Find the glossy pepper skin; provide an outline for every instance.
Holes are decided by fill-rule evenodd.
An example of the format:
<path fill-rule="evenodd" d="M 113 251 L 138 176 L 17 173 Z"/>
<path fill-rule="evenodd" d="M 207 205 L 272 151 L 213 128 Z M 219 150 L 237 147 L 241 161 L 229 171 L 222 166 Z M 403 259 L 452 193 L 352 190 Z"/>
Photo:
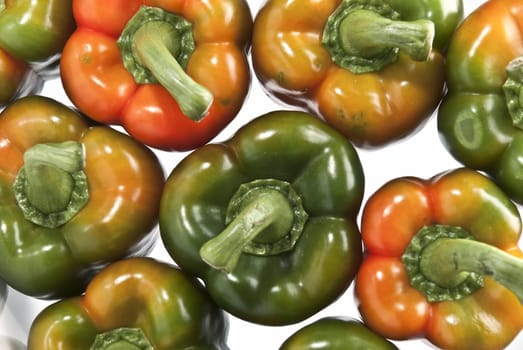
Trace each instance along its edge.
<path fill-rule="evenodd" d="M 515 274 L 508 278 L 521 287 L 522 254 L 518 246 L 521 229 L 521 219 L 516 207 L 504 193 L 486 176 L 467 168 L 461 168 L 442 173 L 427 180 L 413 177 L 397 178 L 385 184 L 370 197 L 363 211 L 361 228 L 366 254 L 355 283 L 355 290 L 363 320 L 371 329 L 388 338 L 400 340 L 424 336 L 440 349 L 504 349 L 523 328 L 523 308 L 521 304 L 521 293 L 515 294 L 498 277 L 498 270 L 488 261 L 490 257 L 498 263 L 508 258 L 515 267 Z M 422 274 L 435 273 L 437 277 L 423 278 L 418 274 L 416 278 L 434 292 L 426 294 L 425 290 L 413 284 L 412 271 L 406 261 L 413 261 L 408 248 L 419 246 L 427 253 L 431 247 L 439 247 L 436 243 L 426 245 L 416 239 L 420 232 L 428 232 L 434 228 L 438 231 L 468 232 L 467 239 L 450 238 L 444 243 L 453 242 L 445 248 L 449 255 L 438 251 L 436 260 L 424 257 Z M 461 270 L 461 262 L 477 254 L 482 254 L 472 266 L 485 268 L 490 276 L 475 280 L 466 268 Z M 458 240 L 462 245 L 475 244 L 474 248 L 466 250 L 466 257 L 455 247 Z M 450 266 L 451 273 L 441 273 L 442 268 Z M 456 288 L 444 284 L 456 282 Z M 461 280 L 466 276 L 468 281 Z M 479 281 L 484 284 L 473 284 Z"/>
<path fill-rule="evenodd" d="M 191 150 L 208 142 L 222 130 L 237 114 L 247 95 L 251 80 L 247 52 L 250 47 L 252 27 L 252 16 L 245 0 L 190 1 L 186 0 L 162 1 L 117 0 L 109 2 L 102 0 L 76 0 L 72 2 L 78 28 L 66 44 L 61 63 L 61 75 L 66 93 L 74 104 L 89 117 L 101 123 L 122 125 L 130 135 L 149 146 L 164 150 Z"/>
<path fill-rule="evenodd" d="M 372 331 L 359 321 L 354 319 L 326 317 L 305 326 L 297 331 L 284 341 L 279 350 L 345 350 L 349 349 L 354 350 L 399 350 L 394 344 Z"/>
<path fill-rule="evenodd" d="M 315 313 L 339 297 L 351 283 L 360 261 L 362 248 L 359 231 L 355 220 L 360 208 L 363 192 L 364 177 L 362 167 L 355 149 L 342 135 L 310 114 L 291 111 L 274 111 L 255 119 L 244 126 L 227 142 L 207 145 L 194 151 L 175 167 L 167 179 L 160 210 L 160 231 L 165 247 L 175 262 L 186 271 L 203 279 L 210 294 L 222 308 L 240 318 L 259 324 L 280 325 L 298 322 Z"/>
<path fill-rule="evenodd" d="M 19 99 L 7 107 L 0 115 L 0 277 L 12 287 L 27 295 L 43 298 L 54 298 L 81 293 L 93 273 L 107 263 L 131 255 L 148 253 L 157 239 L 154 229 L 158 221 L 159 204 L 165 178 L 160 163 L 152 151 L 128 136 L 106 126 L 90 126 L 80 114 L 55 100 L 41 96 L 32 96 Z M 84 176 L 78 183 L 86 185 L 88 197 L 80 207 L 72 208 L 82 194 L 67 191 L 70 179 L 78 175 L 66 173 L 53 163 L 51 149 L 63 146 L 75 146 L 80 150 L 79 165 Z M 31 159 L 39 148 L 44 147 L 42 159 Z M 66 193 L 67 203 L 61 204 L 61 193 Z M 23 184 L 22 191 L 18 191 L 16 183 Z M 20 174 L 26 174 L 25 183 L 17 181 L 25 178 Z M 64 160 L 74 159 L 65 155 Z M 72 216 L 68 211 L 75 208 Z M 60 203 L 56 207 L 53 201 Z M 18 197 L 19 193 L 27 195 Z"/>
<path fill-rule="evenodd" d="M 55 66 L 66 41 L 75 29 L 71 0 L 39 0 L 35 1 L 25 0 L 20 1 L 6 0 L 0 6 L 0 107 L 4 106 L 15 98 L 39 91 L 48 75 L 58 75 Z"/>
<path fill-rule="evenodd" d="M 522 64 L 516 62 L 511 68 L 511 63 L 523 55 L 523 45 L 519 39 L 522 34 L 523 16 L 519 15 L 523 9 L 523 1 L 494 0 L 485 2 L 467 17 L 456 32 L 449 47 L 447 58 L 447 69 L 448 93 L 444 98 L 438 114 L 438 127 L 443 144 L 455 158 L 466 166 L 484 171 L 493 176 L 495 180 L 512 199 L 519 203 L 523 203 L 523 183 L 519 175 L 522 169 L 519 159 L 523 154 L 523 133 L 521 129 L 517 91 L 521 82 L 516 68 Z M 506 95 L 504 84 L 512 84 L 514 91 Z"/>
<path fill-rule="evenodd" d="M 28 350 L 102 350 L 111 348 L 109 339 L 118 339 L 118 330 L 122 328 L 142 331 L 144 337 L 139 340 L 151 347 L 136 347 L 136 349 L 176 350 L 227 350 L 225 343 L 228 330 L 228 319 L 225 313 L 214 304 L 201 284 L 195 279 L 185 274 L 175 266 L 146 257 L 135 257 L 121 260 L 109 265 L 93 278 L 84 295 L 61 300 L 47 307 L 36 317 L 31 326 L 28 338 Z M 125 342 L 111 345 L 116 349 L 133 349 L 139 344 L 130 341 L 129 347 L 124 347 Z M 98 336 L 98 343 L 106 346 L 91 346 Z"/>
<path fill-rule="evenodd" d="M 463 15 L 462 1 L 419 0 L 347 1 L 332 0 L 324 1 L 298 0 L 268 0 L 255 17 L 252 45 L 253 68 L 268 94 L 280 102 L 304 109 L 320 116 L 350 139 L 356 146 L 368 148 L 382 147 L 415 132 L 433 112 L 440 101 L 444 91 L 444 53 L 452 33 Z M 408 52 L 409 48 L 401 48 L 392 59 L 381 67 L 368 70 L 365 66 L 350 68 L 341 65 L 323 42 L 326 32 L 331 32 L 330 36 L 343 42 L 353 38 L 362 41 L 354 45 L 356 53 L 350 53 L 350 59 L 362 57 L 363 64 L 381 56 L 382 51 L 376 53 L 364 46 L 360 49 L 355 45 L 368 44 L 388 53 L 397 50 L 389 46 L 398 38 L 384 37 L 383 28 L 392 27 L 387 14 L 383 18 L 347 19 L 341 25 L 339 31 L 328 31 L 327 26 L 329 18 L 335 14 L 339 5 L 353 4 L 357 7 L 364 7 L 381 16 L 381 9 L 388 6 L 387 11 L 394 10 L 402 23 L 397 37 L 404 37 L 410 26 L 414 25 L 412 32 L 424 33 L 423 38 L 414 38 L 415 45 L 424 48 L 421 57 Z M 360 39 L 349 28 L 359 28 L 360 33 L 369 33 L 368 37 Z M 348 51 L 340 57 L 341 62 L 349 55 Z"/>

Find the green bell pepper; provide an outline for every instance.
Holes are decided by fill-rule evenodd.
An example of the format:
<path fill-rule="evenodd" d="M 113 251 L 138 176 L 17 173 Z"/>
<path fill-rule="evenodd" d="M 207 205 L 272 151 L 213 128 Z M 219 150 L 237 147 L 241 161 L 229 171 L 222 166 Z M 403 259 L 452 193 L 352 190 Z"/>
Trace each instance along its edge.
<path fill-rule="evenodd" d="M 391 342 L 371 330 L 358 320 L 345 318 L 325 317 L 305 326 L 294 333 L 284 341 L 279 350 L 370 350 L 398 350 L 398 348 Z"/>
<path fill-rule="evenodd" d="M 81 293 L 94 273 L 105 264 L 130 255 L 141 255 L 149 252 L 157 240 L 158 211 L 165 178 L 161 165 L 152 151 L 127 135 L 105 126 L 92 126 L 77 112 L 50 98 L 39 96 L 29 96 L 17 100 L 4 109 L 0 116 L 0 278 L 22 293 L 41 298 L 54 298 Z"/>
<path fill-rule="evenodd" d="M 66 41 L 75 29 L 75 23 L 73 15 L 71 0 L 0 0 L 0 106 L 6 104 L 15 98 L 39 91 L 47 78 L 57 75 L 59 58 Z"/>
<path fill-rule="evenodd" d="M 28 350 L 175 350 L 227 350 L 225 343 L 228 330 L 228 316 L 212 302 L 202 285 L 195 279 L 185 274 L 178 268 L 151 258 L 142 257 L 124 259 L 109 265 L 93 278 L 84 295 L 61 300 L 50 305 L 40 312 L 34 320 L 29 331 L 28 342 Z"/>
<path fill-rule="evenodd" d="M 190 273 L 203 279 L 211 295 L 223 309 L 240 318 L 259 324 L 278 325 L 294 323 L 309 317 L 339 297 L 352 282 L 362 257 L 362 245 L 356 220 L 362 201 L 364 186 L 364 174 L 359 158 L 351 143 L 338 132 L 310 114 L 290 111 L 274 111 L 255 119 L 241 128 L 230 140 L 220 144 L 208 144 L 192 152 L 175 167 L 167 179 L 160 206 L 160 233 L 167 251 L 176 263 Z"/>
<path fill-rule="evenodd" d="M 444 98 L 438 112 L 438 128 L 444 145 L 456 160 L 468 167 L 483 171 L 491 175 L 501 188 L 516 202 L 523 203 L 523 167 L 521 160 L 523 153 L 522 92 L 523 84 L 523 43 L 521 39 L 523 32 L 523 21 L 521 16 L 513 14 L 523 12 L 523 2 L 518 0 L 493 0 L 486 2 L 469 14 L 456 31 L 448 48 L 446 69 L 448 92 Z"/>

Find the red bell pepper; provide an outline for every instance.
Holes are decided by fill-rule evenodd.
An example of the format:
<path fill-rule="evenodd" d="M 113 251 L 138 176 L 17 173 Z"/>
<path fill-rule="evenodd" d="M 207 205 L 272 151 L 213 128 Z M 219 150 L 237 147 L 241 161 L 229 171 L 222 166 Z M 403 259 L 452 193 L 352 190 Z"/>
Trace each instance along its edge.
<path fill-rule="evenodd" d="M 127 0 L 75 0 L 72 5 L 78 27 L 65 45 L 61 63 L 61 75 L 66 94 L 77 107 L 90 118 L 102 123 L 122 125 L 131 136 L 148 145 L 162 150 L 189 150 L 205 144 L 220 132 L 235 116 L 241 108 L 249 90 L 251 78 L 247 56 L 252 28 L 252 16 L 245 0 L 177 1 Z"/>

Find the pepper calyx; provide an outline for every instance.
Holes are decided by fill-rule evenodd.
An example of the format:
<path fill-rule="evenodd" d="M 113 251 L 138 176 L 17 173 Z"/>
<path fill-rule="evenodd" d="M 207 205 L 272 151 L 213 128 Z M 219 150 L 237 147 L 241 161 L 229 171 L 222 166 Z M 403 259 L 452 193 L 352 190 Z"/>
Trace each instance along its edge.
<path fill-rule="evenodd" d="M 195 121 L 200 121 L 208 112 L 214 98 L 211 92 L 197 82 L 184 71 L 186 67 L 190 57 L 195 48 L 191 22 L 180 16 L 157 7 L 142 6 L 128 22 L 117 41 L 125 68 L 131 73 L 138 84 L 159 83 L 168 91 L 178 104 L 181 110 L 186 116 Z"/>
<path fill-rule="evenodd" d="M 389 4 L 382 0 L 344 0 L 328 19 L 323 32 L 322 43 L 329 53 L 333 61 L 340 66 L 356 74 L 374 72 L 396 61 L 400 51 L 404 52 L 416 61 L 423 61 L 427 59 L 432 49 L 435 33 L 435 25 L 431 20 L 421 19 L 413 21 L 400 21 L 400 15 Z"/>
<path fill-rule="evenodd" d="M 402 259 L 413 286 L 425 294 L 429 301 L 458 300 L 472 293 L 483 286 L 483 276 L 488 276 L 512 292 L 523 305 L 523 280 L 520 275 L 523 270 L 523 259 L 513 255 L 495 246 L 476 240 L 464 229 L 456 226 L 442 225 L 434 225 L 422 228 L 413 238 L 402 257 Z"/>
<path fill-rule="evenodd" d="M 308 219 L 308 215 L 302 205 L 301 198 L 288 182 L 272 179 L 260 179 L 241 185 L 230 201 L 227 210 L 225 221 L 226 228 L 219 234 L 204 244 L 200 250 L 200 256 L 211 267 L 222 270 L 229 273 L 233 271 L 242 253 L 263 256 L 275 255 L 292 250 L 300 236 Z"/>
<path fill-rule="evenodd" d="M 514 126 L 520 129 L 523 129 L 523 56 L 519 56 L 512 60 L 506 67 L 507 78 L 502 86 L 508 111 Z"/>
<path fill-rule="evenodd" d="M 24 154 L 24 165 L 19 171 L 13 184 L 13 189 L 16 200 L 26 219 L 38 225 L 49 228 L 55 228 L 64 224 L 74 217 L 86 204 L 89 199 L 88 183 L 84 168 L 84 157 L 82 144 L 74 141 L 66 141 L 61 143 L 48 143 L 38 144 L 28 149 Z"/>
<path fill-rule="evenodd" d="M 90 349 L 91 350 L 154 350 L 154 348 L 141 329 L 137 328 L 119 328 L 103 333 L 97 334 L 95 340 Z"/>
<path fill-rule="evenodd" d="M 484 283 L 482 275 L 471 272 L 464 272 L 450 273 L 443 276 L 438 276 L 437 282 L 427 276 L 427 270 L 436 269 L 437 262 L 425 260 L 424 252 L 427 247 L 441 239 L 459 239 L 472 240 L 473 236 L 461 227 L 445 225 L 434 225 L 421 228 L 412 239 L 402 256 L 402 260 L 410 280 L 412 286 L 422 292 L 430 302 L 449 301 L 458 300 L 473 293 L 475 291 L 482 287 Z M 452 261 L 445 261 L 444 263 L 452 263 Z"/>

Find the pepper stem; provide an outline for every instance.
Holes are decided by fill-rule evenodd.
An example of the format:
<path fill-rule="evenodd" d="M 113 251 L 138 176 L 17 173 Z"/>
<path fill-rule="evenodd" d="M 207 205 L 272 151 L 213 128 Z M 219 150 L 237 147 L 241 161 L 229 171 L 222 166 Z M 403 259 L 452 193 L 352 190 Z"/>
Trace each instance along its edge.
<path fill-rule="evenodd" d="M 466 231 L 459 227 L 440 225 L 434 225 L 422 229 L 411 242 L 404 255 L 403 260 L 411 279 L 412 284 L 426 294 L 430 301 L 455 300 L 470 294 L 483 285 L 482 276 L 489 276 L 512 291 L 523 305 L 523 280 L 520 275 L 523 270 L 523 260 L 516 257 L 496 247 L 483 242 L 475 241 Z M 407 267 L 410 263 L 416 266 Z"/>
<path fill-rule="evenodd" d="M 255 181 L 241 186 L 230 202 L 226 219 L 226 228 L 219 234 L 201 246 L 200 255 L 205 262 L 212 267 L 229 273 L 233 271 L 242 253 L 246 253 L 263 256 L 274 255 L 291 250 L 301 234 L 308 217 L 301 203 L 301 199 L 288 183 L 279 180 L 265 179 Z"/>
<path fill-rule="evenodd" d="M 44 227 L 54 228 L 62 225 L 71 219 L 87 202 L 89 198 L 87 179 L 83 170 L 84 164 L 83 149 L 80 143 L 72 141 L 60 143 L 38 144 L 28 149 L 24 154 L 24 165 L 20 170 L 13 185 L 13 190 L 18 204 L 26 219 Z"/>
<path fill-rule="evenodd" d="M 194 43 L 191 23 L 179 16 L 168 12 L 160 8 L 143 6 L 139 10 L 127 24 L 117 42 L 120 48 L 125 68 L 133 75 L 137 83 L 143 84 L 148 83 L 160 83 L 171 95 L 177 102 L 181 110 L 186 116 L 195 121 L 200 121 L 207 113 L 213 101 L 213 96 L 210 91 L 193 80 L 184 70 L 190 56 L 194 50 Z"/>
<path fill-rule="evenodd" d="M 90 349 L 91 350 L 154 350 L 154 348 L 149 341 L 141 329 L 137 328 L 119 328 L 107 332 L 98 334 L 95 339 L 95 340 Z"/>
<path fill-rule="evenodd" d="M 399 14 L 390 7 L 385 1 L 379 0 L 374 1 L 362 0 L 344 0 L 329 18 L 324 29 L 323 38 L 323 44 L 329 52 L 333 61 L 342 67 L 351 71 L 356 74 L 377 71 L 396 60 L 398 53 L 402 51 L 417 61 L 426 61 L 431 51 L 435 33 L 435 27 L 432 21 L 425 19 L 421 19 L 413 21 L 399 21 Z"/>
<path fill-rule="evenodd" d="M 506 104 L 514 126 L 520 129 L 523 129 L 523 56 L 519 56 L 514 59 L 507 65 L 506 69 L 507 79 L 503 85 L 503 89 L 505 96 Z"/>

